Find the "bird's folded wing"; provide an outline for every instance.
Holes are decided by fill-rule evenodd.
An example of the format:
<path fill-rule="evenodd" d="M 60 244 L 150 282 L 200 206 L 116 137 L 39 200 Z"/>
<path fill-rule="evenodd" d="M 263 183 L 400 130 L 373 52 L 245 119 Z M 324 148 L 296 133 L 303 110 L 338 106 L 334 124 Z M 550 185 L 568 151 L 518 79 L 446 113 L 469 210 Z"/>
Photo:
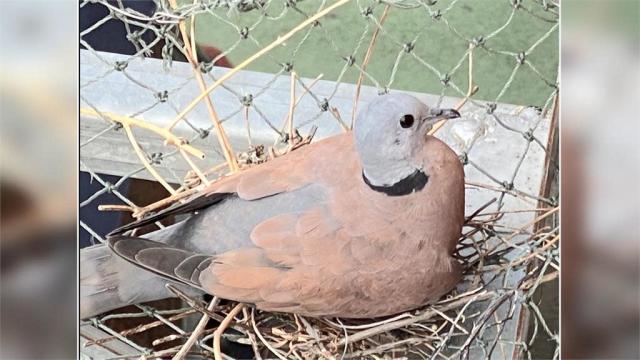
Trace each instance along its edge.
<path fill-rule="evenodd" d="M 165 219 L 170 216 L 191 213 L 219 203 L 230 195 L 235 194 L 245 200 L 253 200 L 281 193 L 298 189 L 323 177 L 332 176 L 331 169 L 321 164 L 324 162 L 333 161 L 341 157 L 354 157 L 353 144 L 349 133 L 332 137 L 304 147 L 288 154 L 242 172 L 221 179 L 213 183 L 182 203 L 177 203 L 148 217 L 132 222 L 112 231 L 108 236 L 114 236 Z"/>
<path fill-rule="evenodd" d="M 213 255 L 200 254 L 180 249 L 155 241 L 137 237 L 117 235 L 109 238 L 109 244 L 115 253 L 134 264 L 167 278 L 193 286 L 220 297 L 255 304 L 262 308 L 295 310 L 316 293 L 322 281 L 313 277 L 325 273 L 340 273 L 358 265 L 351 253 L 349 241 L 341 231 L 341 223 L 330 215 L 326 207 L 319 206 L 304 212 L 284 214 L 273 217 L 256 226 L 251 234 L 254 246 L 235 249 L 224 253 Z"/>
<path fill-rule="evenodd" d="M 335 185 L 343 180 L 334 164 L 354 164 L 351 137 L 339 136 L 312 145 L 244 172 L 220 180 L 183 204 L 177 204 L 156 214 L 121 228 L 110 234 L 109 244 L 116 253 L 133 263 L 160 275 L 197 287 L 223 298 L 258 304 L 264 304 L 263 308 L 292 310 L 297 308 L 306 297 L 316 294 L 321 282 L 313 279 L 316 275 L 342 272 L 357 265 L 350 244 L 350 235 L 344 230 L 340 215 L 333 211 L 334 206 L 320 199 L 316 205 L 302 212 L 278 214 L 258 224 L 250 233 L 252 245 L 217 254 L 203 255 L 179 249 L 147 239 L 121 235 L 126 231 L 160 220 L 168 216 L 196 211 L 219 203 L 232 193 L 245 200 L 253 200 L 300 188 L 311 183 L 325 184 L 328 178 Z M 340 168 L 347 174 L 351 174 L 353 169 Z"/>
<path fill-rule="evenodd" d="M 165 244 L 144 238 L 128 236 L 115 236 L 108 239 L 108 243 L 111 249 L 117 254 L 126 260 L 161 276 L 199 288 L 201 288 L 199 280 L 199 274 L 211 264 L 212 259 L 211 255 L 199 254 L 175 248 Z"/>

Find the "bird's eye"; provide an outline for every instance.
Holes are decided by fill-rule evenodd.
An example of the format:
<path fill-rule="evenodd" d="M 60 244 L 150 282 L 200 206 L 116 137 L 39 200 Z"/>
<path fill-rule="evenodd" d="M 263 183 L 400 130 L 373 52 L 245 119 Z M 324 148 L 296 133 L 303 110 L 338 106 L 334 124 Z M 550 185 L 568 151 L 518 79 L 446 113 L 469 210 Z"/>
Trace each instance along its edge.
<path fill-rule="evenodd" d="M 403 116 L 400 121 L 400 124 L 402 128 L 410 128 L 414 123 L 414 119 L 413 115 L 409 114 L 407 114 Z"/>

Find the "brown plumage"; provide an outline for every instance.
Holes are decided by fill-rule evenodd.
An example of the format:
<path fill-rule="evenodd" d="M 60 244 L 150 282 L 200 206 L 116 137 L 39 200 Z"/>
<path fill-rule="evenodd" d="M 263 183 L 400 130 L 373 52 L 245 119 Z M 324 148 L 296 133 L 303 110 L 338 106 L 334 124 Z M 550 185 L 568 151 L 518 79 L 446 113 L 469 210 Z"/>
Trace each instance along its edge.
<path fill-rule="evenodd" d="M 424 135 L 426 126 L 416 130 L 420 135 L 420 146 L 410 152 L 409 162 L 426 180 L 402 195 L 390 195 L 389 191 L 404 180 L 414 178 L 409 176 L 390 184 L 369 179 L 369 168 L 363 169 L 367 151 L 354 141 L 353 133 L 348 133 L 319 141 L 262 165 L 220 180 L 189 201 L 115 231 L 110 238 L 110 245 L 115 252 L 131 262 L 159 274 L 196 287 L 223 298 L 254 304 L 259 309 L 317 316 L 337 316 L 355 318 L 384 316 L 411 309 L 436 300 L 454 287 L 461 277 L 461 265 L 452 257 L 464 220 L 464 173 L 458 157 L 446 144 L 434 137 Z M 302 211 L 274 210 L 273 214 L 257 221 L 237 238 L 206 239 L 210 242 L 222 241 L 231 245 L 211 256 L 196 246 L 186 250 L 151 240 L 121 235 L 129 230 L 174 214 L 188 212 L 212 213 L 226 201 L 239 202 L 248 211 L 261 200 L 312 188 L 322 190 L 301 192 L 305 205 Z M 432 122 L 443 117 L 456 117 L 450 112 L 435 112 L 422 105 L 415 109 L 404 109 L 401 103 L 393 105 L 403 111 L 413 112 L 420 121 Z M 243 213 L 237 212 L 237 224 L 227 223 L 228 227 L 243 226 Z M 372 156 L 380 156 L 374 149 Z"/>

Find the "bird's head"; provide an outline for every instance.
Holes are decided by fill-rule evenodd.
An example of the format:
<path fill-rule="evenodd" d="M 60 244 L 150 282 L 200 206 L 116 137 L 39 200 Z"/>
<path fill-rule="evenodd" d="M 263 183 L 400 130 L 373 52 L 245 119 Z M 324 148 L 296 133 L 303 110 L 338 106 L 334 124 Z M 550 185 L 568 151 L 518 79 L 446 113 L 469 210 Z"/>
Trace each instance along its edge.
<path fill-rule="evenodd" d="M 362 163 L 364 177 L 367 182 L 376 187 L 390 187 L 422 170 L 423 159 L 418 158 L 422 153 L 421 149 L 424 147 L 427 133 L 435 123 L 443 119 L 457 118 L 461 115 L 455 109 L 448 109 L 430 108 L 412 95 L 398 93 L 382 95 L 370 103 L 368 107 L 359 113 L 354 129 L 354 133 L 356 148 Z"/>

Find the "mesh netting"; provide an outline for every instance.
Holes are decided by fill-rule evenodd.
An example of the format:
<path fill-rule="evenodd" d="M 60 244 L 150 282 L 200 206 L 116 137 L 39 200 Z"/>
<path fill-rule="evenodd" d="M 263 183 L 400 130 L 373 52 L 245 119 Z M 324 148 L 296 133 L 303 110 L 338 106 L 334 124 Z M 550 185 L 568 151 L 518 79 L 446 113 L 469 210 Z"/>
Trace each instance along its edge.
<path fill-rule="evenodd" d="M 415 92 L 431 106 L 456 106 L 464 116 L 434 130 L 435 134 L 453 147 L 465 167 L 467 220 L 457 254 L 466 267 L 464 280 L 452 293 L 434 305 L 388 318 L 364 321 L 307 318 L 300 316 L 262 312 L 243 305 L 191 298 L 176 291 L 183 305 L 167 310 L 139 304 L 130 312 L 97 316 L 82 324 L 103 330 L 103 338 L 83 336 L 82 352 L 117 341 L 126 345 L 122 351 L 110 346 L 111 358 L 165 357 L 191 355 L 226 357 L 224 348 L 217 352 L 211 341 L 218 333 L 227 345 L 234 343 L 251 347 L 257 358 L 351 358 L 370 357 L 471 358 L 532 356 L 531 347 L 542 340 L 550 345 L 549 356 L 558 356 L 557 318 L 547 321 L 537 293 L 542 284 L 557 278 L 559 267 L 557 201 L 548 190 L 548 177 L 557 168 L 551 144 L 558 87 L 556 82 L 558 7 L 553 1 L 493 1 L 489 2 L 409 0 L 385 1 L 283 1 L 251 0 L 158 2 L 147 8 L 128 1 L 83 1 L 79 7 L 99 7 L 102 13 L 81 31 L 81 102 L 80 165 L 99 189 L 80 201 L 81 209 L 97 208 L 104 211 L 122 211 L 137 219 L 192 194 L 217 178 L 283 155 L 313 140 L 351 129 L 357 111 L 381 93 L 400 90 Z M 132 179 L 149 179 L 161 184 L 161 200 L 136 204 L 121 187 Z M 101 31 L 115 23 L 122 28 L 127 50 L 98 47 Z M 81 214 L 80 225 L 96 244 L 105 238 Z M 163 327 L 168 333 L 149 342 L 138 341 L 137 335 Z M 125 319 L 145 319 L 123 331 L 113 323 Z M 103 194 L 113 194 L 120 203 L 104 202 Z M 218 322 L 199 321 L 204 314 Z M 107 180 L 105 174 L 118 176 L 116 181 Z M 392 300 L 397 295 L 379 294 Z"/>

